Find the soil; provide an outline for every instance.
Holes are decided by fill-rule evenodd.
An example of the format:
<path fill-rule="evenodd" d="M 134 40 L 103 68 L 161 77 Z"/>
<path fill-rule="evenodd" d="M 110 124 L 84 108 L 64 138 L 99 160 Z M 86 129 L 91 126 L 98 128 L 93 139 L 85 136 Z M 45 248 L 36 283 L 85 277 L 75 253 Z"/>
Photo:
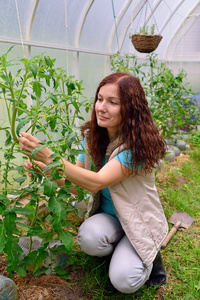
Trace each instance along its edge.
<path fill-rule="evenodd" d="M 16 273 L 12 279 L 15 283 L 17 287 L 18 295 L 17 300 L 93 300 L 92 296 L 85 293 L 83 286 L 84 277 L 85 277 L 84 271 L 80 268 L 73 269 L 70 265 L 67 269 L 69 276 L 67 280 L 59 277 L 55 275 L 42 275 L 35 277 L 28 273 L 26 277 L 22 277 L 17 274 Z M 164 286 L 157 290 L 155 297 L 156 300 L 163 300 L 167 289 L 169 289 L 170 283 L 170 277 L 168 277 L 168 287 Z M 4 276 L 8 277 L 8 274 L 6 270 L 6 261 L 4 257 L 0 255 L 0 274 Z M 185 155 L 177 158 L 175 162 L 169 164 L 169 167 L 173 168 L 177 168 L 184 160 L 189 160 L 189 156 Z M 165 181 L 167 176 L 165 171 L 160 171 L 158 177 L 158 182 Z M 178 185 L 184 183 L 186 179 L 179 175 L 176 179 Z M 168 271 L 168 266 L 166 266 L 166 270 L 169 276 L 170 274 L 170 268 Z M 82 223 L 82 218 L 78 222 Z M 158 189 L 159 192 L 159 186 Z"/>
<path fill-rule="evenodd" d="M 83 270 L 79 269 L 74 270 L 70 266 L 67 270 L 69 275 L 69 279 L 65 280 L 55 275 L 42 275 L 35 277 L 28 272 L 26 277 L 22 277 L 16 273 L 12 279 L 15 283 L 17 287 L 17 291 L 18 295 L 17 300 L 78 300 L 88 300 L 92 299 L 91 296 L 87 295 L 83 290 L 80 283 L 81 280 L 84 276 Z M 6 260 L 0 255 L 0 274 L 4 276 L 8 277 L 8 274 L 6 270 Z"/>
<path fill-rule="evenodd" d="M 54 275 L 48 275 L 44 274 L 36 277 L 30 274 L 32 273 L 28 271 L 26 277 L 22 277 L 16 273 L 12 279 L 16 285 L 17 289 L 17 300 L 81 300 L 90 300 L 93 298 L 84 292 L 81 282 L 83 282 L 84 272 L 81 268 L 69 266 L 65 269 L 68 273 L 68 279 L 63 279 L 58 276 Z M 8 278 L 8 273 L 6 270 L 7 265 L 5 257 L 2 255 L 0 255 L 0 274 Z M 69 219 L 73 219 L 73 223 L 77 228 L 85 220 L 82 218 L 80 218 L 76 215 L 71 215 Z M 29 196 L 28 196 L 21 200 L 25 204 Z M 78 247 L 76 244 L 76 250 L 81 250 Z M 74 237 L 74 242 L 76 242 L 76 237 Z M 44 208 L 42 205 L 42 209 Z M 68 230 L 68 228 L 65 229 Z"/>

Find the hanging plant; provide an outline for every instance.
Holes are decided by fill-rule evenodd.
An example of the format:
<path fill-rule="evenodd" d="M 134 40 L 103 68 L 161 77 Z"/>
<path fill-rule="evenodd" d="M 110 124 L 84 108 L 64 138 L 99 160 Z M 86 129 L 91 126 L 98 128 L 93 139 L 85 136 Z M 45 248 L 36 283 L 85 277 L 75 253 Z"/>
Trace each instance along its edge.
<path fill-rule="evenodd" d="M 150 53 L 154 51 L 158 46 L 162 38 L 163 37 L 159 34 L 156 34 L 154 33 L 155 29 L 155 24 L 154 24 L 150 27 L 150 31 L 148 25 L 143 25 L 145 26 L 140 27 L 139 32 L 132 35 L 131 36 L 131 40 L 133 45 L 138 52 L 143 53 Z"/>

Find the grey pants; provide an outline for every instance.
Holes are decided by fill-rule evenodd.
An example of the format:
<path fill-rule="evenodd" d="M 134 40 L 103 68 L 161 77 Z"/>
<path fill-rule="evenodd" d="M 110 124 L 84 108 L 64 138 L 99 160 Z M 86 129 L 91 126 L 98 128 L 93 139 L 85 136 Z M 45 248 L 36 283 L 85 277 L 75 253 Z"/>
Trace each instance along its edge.
<path fill-rule="evenodd" d="M 78 242 L 84 252 L 89 255 L 94 256 L 98 256 L 100 257 L 109 255 L 113 253 L 110 261 L 109 272 L 110 281 L 116 289 L 123 293 L 132 293 L 139 289 L 146 281 L 152 269 L 153 263 L 149 268 L 149 270 L 144 266 L 140 258 L 124 233 L 120 223 L 117 219 L 110 215 L 105 213 L 99 213 L 85 220 L 81 226 L 80 225 L 78 236 Z"/>

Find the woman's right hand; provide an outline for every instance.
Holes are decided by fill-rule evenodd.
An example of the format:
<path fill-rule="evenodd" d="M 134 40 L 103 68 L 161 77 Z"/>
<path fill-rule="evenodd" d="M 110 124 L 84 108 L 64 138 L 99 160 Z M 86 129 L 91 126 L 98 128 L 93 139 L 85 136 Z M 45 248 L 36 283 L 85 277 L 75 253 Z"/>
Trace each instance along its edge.
<path fill-rule="evenodd" d="M 40 161 L 47 165 L 51 163 L 54 160 L 50 159 L 50 157 L 53 153 L 49 148 L 45 147 L 38 151 L 37 152 L 33 157 L 32 153 L 34 149 L 35 151 L 41 144 L 40 140 L 39 140 L 30 134 L 26 132 L 22 132 L 19 136 L 19 141 L 20 151 L 21 151 L 30 158 L 34 158 L 38 161 Z"/>

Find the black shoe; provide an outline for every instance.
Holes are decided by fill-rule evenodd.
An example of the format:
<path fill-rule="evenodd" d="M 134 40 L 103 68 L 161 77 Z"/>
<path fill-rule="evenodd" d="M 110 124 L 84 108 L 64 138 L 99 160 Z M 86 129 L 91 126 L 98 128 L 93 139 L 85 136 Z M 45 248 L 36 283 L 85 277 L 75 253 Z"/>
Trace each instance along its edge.
<path fill-rule="evenodd" d="M 153 268 L 149 278 L 146 282 L 145 284 L 149 287 L 151 286 L 154 287 L 159 287 L 166 282 L 166 275 L 165 270 L 163 265 L 161 255 L 159 251 L 153 263 Z"/>

